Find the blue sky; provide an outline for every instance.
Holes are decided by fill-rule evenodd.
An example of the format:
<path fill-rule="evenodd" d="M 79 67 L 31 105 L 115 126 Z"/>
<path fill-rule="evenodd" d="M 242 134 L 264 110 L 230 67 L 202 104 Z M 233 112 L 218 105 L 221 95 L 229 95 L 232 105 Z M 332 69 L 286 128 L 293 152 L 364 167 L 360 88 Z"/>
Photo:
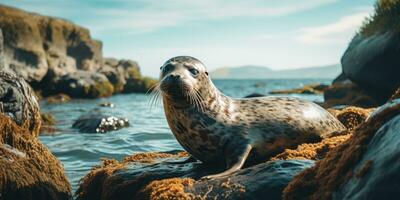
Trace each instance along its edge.
<path fill-rule="evenodd" d="M 67 0 L 2 0 L 1 3 L 42 14 L 64 18 L 82 26 L 89 28 L 93 37 L 103 41 L 103 50 L 105 57 L 128 58 L 138 61 L 144 74 L 149 76 L 156 77 L 160 66 L 171 57 L 179 55 L 190 55 L 198 58 L 204 62 L 210 71 L 219 67 L 229 66 L 252 65 L 268 66 L 273 69 L 283 69 L 316 66 L 338 63 L 349 42 L 365 17 L 369 16 L 373 11 L 374 0 L 246 0 L 204 0 L 200 1 L 178 0 Z"/>

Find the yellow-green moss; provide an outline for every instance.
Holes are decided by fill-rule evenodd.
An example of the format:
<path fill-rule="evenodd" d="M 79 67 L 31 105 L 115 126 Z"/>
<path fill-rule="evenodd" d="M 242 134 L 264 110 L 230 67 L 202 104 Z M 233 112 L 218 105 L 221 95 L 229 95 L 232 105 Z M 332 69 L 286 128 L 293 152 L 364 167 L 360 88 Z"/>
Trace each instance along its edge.
<path fill-rule="evenodd" d="M 84 92 L 86 97 L 92 98 L 103 97 L 107 97 L 112 95 L 114 91 L 114 86 L 108 81 L 102 81 L 84 88 Z"/>

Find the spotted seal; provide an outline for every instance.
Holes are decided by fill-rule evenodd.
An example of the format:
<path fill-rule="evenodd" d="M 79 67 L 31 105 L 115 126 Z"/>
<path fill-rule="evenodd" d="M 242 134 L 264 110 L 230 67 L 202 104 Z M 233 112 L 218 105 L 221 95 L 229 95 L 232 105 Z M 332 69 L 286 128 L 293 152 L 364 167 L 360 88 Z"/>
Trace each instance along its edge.
<path fill-rule="evenodd" d="M 223 164 L 226 170 L 217 174 L 208 176 L 204 178 L 214 178 L 227 176 L 241 169 L 246 161 L 260 162 L 288 147 L 294 147 L 298 144 L 315 140 L 326 137 L 331 133 L 346 129 L 337 119 L 324 109 L 312 102 L 290 97 L 275 97 L 275 96 L 239 99 L 229 97 L 220 92 L 213 84 L 203 63 L 195 58 L 187 56 L 180 56 L 169 59 L 160 69 L 160 81 L 155 90 L 161 94 L 165 113 L 170 129 L 183 148 L 194 158 L 204 163 Z"/>

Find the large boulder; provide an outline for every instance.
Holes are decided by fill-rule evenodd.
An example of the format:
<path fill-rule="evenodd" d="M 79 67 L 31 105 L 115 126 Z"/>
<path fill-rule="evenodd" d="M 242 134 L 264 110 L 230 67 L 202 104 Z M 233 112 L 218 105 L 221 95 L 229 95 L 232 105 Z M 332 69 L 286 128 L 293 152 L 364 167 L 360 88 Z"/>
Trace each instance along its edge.
<path fill-rule="evenodd" d="M 353 39 L 342 58 L 342 64 L 344 73 L 353 81 L 362 87 L 377 91 L 387 98 L 396 89 L 400 86 L 400 58 L 399 60 L 400 52 L 399 46 L 400 44 L 400 35 L 389 31 L 384 33 L 379 33 L 369 36 L 364 36 L 360 34 L 356 35 Z"/>
<path fill-rule="evenodd" d="M 397 199 L 400 194 L 400 179 L 399 175 L 400 167 L 398 160 L 400 153 L 399 149 L 400 141 L 400 100 L 396 99 L 380 107 L 373 112 L 366 120 L 355 129 L 349 131 L 354 135 L 341 145 L 328 152 L 324 159 L 317 162 L 315 166 L 302 172 L 289 184 L 284 193 L 284 199 Z"/>
<path fill-rule="evenodd" d="M 361 87 L 378 92 L 382 97 L 389 98 L 393 91 L 400 86 L 400 58 L 400 34 L 399 30 L 400 14 L 400 1 L 386 0 L 379 0 L 376 5 L 375 13 L 365 24 L 350 43 L 341 60 L 343 71 L 346 76 Z"/>
<path fill-rule="evenodd" d="M 74 71 L 78 69 L 90 71 L 96 71 L 102 64 L 102 45 L 100 41 L 92 39 L 88 30 L 65 20 L 47 17 L 13 8 L 5 6 L 0 6 L 0 28 L 3 29 L 5 45 L 5 53 L 8 59 L 9 67 L 18 74 L 23 76 L 29 82 L 40 82 L 46 75 L 50 78 L 61 76 Z"/>
<path fill-rule="evenodd" d="M 0 72 L 0 112 L 8 116 L 13 120 L 19 125 L 28 128 L 34 136 L 39 135 L 41 121 L 39 109 L 39 105 L 36 98 L 34 93 L 28 84 L 24 80 L 24 79 L 15 75 L 1 71 Z"/>
<path fill-rule="evenodd" d="M 281 199 L 282 191 L 293 177 L 301 171 L 313 165 L 313 161 L 305 160 L 271 161 L 243 169 L 228 178 L 221 178 L 210 180 L 199 180 L 202 176 L 214 173 L 222 169 L 204 165 L 198 162 L 182 164 L 172 164 L 165 161 L 169 159 L 170 161 L 186 155 L 182 153 L 175 154 L 163 153 L 142 153 L 127 158 L 121 163 L 114 160 L 106 160 L 101 167 L 95 168 L 84 178 L 76 194 L 78 200 L 97 199 L 192 199 L 200 197 L 204 199 L 265 199 L 264 194 L 268 194 L 268 199 Z"/>

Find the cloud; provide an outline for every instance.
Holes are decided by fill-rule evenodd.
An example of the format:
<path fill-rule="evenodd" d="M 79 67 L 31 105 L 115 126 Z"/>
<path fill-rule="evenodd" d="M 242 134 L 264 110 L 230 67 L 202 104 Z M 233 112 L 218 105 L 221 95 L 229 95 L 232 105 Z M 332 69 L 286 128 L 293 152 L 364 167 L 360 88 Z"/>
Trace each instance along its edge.
<path fill-rule="evenodd" d="M 110 31 L 117 31 L 129 34 L 148 32 L 155 31 L 167 27 L 172 27 L 181 25 L 192 22 L 241 18 L 264 17 L 274 17 L 287 15 L 311 9 L 338 1 L 339 0 L 309 0 L 305 1 L 291 0 L 272 1 L 258 0 L 241 1 L 237 0 L 206 0 L 198 1 L 176 0 L 142 0 L 128 1 L 124 0 L 110 1 L 99 0 L 91 1 L 71 0 L 67 1 L 55 0 L 4 0 L 6 4 L 16 5 L 22 8 L 42 13 L 48 15 L 64 17 L 70 19 L 79 18 L 81 24 L 99 32 Z"/>
<path fill-rule="evenodd" d="M 340 18 L 338 21 L 320 26 L 309 27 L 303 28 L 298 31 L 298 35 L 296 38 L 296 40 L 302 43 L 313 45 L 329 44 L 340 43 L 349 41 L 358 29 L 362 24 L 365 18 L 369 16 L 369 12 L 360 12 Z"/>

